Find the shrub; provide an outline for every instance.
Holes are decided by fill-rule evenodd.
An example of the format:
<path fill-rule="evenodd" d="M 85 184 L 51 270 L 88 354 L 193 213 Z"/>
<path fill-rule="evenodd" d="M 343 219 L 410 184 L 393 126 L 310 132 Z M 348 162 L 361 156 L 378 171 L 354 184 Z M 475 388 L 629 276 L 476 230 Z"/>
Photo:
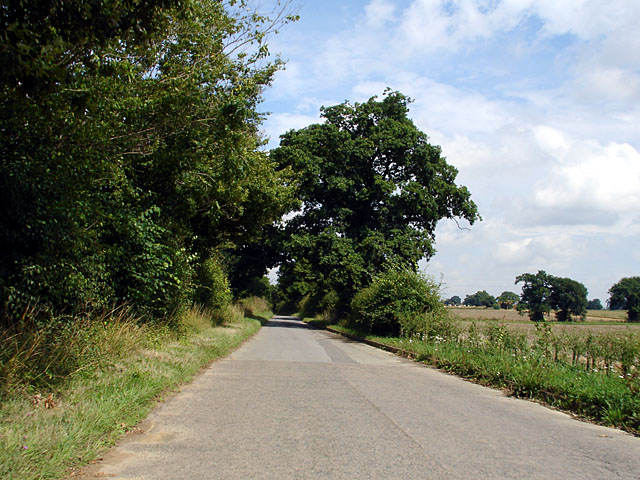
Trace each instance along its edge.
<path fill-rule="evenodd" d="M 440 302 L 439 285 L 429 278 L 419 273 L 400 268 L 392 268 L 375 277 L 369 286 L 357 292 L 351 304 L 352 311 L 351 320 L 357 328 L 361 328 L 373 333 L 397 335 L 401 333 L 409 334 L 418 328 L 417 324 L 410 317 L 428 313 L 435 315 L 445 315 L 444 305 Z"/>
<path fill-rule="evenodd" d="M 339 306 L 340 302 L 340 298 L 338 294 L 335 290 L 331 290 L 323 296 L 323 297 L 320 301 L 319 306 L 324 320 L 329 320 L 333 321 L 337 320 L 340 314 L 340 310 Z"/>
<path fill-rule="evenodd" d="M 197 302 L 209 309 L 215 310 L 223 308 L 230 304 L 232 300 L 231 290 L 226 273 L 218 260 L 214 257 L 205 260 L 201 265 L 198 278 L 199 282 L 196 294 Z"/>

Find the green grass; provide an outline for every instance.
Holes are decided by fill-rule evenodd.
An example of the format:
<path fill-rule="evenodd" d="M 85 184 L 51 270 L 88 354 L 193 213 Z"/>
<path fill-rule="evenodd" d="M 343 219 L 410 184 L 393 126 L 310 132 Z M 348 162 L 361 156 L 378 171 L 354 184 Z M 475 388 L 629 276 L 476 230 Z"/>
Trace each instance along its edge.
<path fill-rule="evenodd" d="M 96 457 L 146 416 L 164 394 L 193 378 L 199 370 L 212 361 L 226 355 L 261 328 L 259 319 L 243 317 L 241 309 L 235 308 L 222 324 L 213 322 L 209 311 L 194 310 L 184 317 L 177 328 L 170 329 L 155 326 L 140 326 L 133 322 L 121 318 L 117 336 L 106 321 L 104 327 L 91 325 L 96 331 L 109 330 L 108 334 L 98 335 L 93 346 L 115 351 L 85 368 L 77 368 L 48 382 L 38 381 L 20 384 L 15 374 L 10 388 L 4 388 L 0 410 L 0 479 L 36 479 L 59 478 L 69 474 L 71 469 L 82 466 Z"/>
<path fill-rule="evenodd" d="M 617 340 L 619 346 L 625 345 L 626 365 L 619 362 L 607 363 L 588 350 L 574 358 L 571 354 L 573 348 L 577 348 L 571 341 L 581 342 L 581 337 L 555 336 L 549 328 L 540 328 L 533 342 L 524 335 L 510 333 L 506 326 L 492 325 L 479 329 L 475 324 L 471 330 L 459 327 L 456 322 L 446 331 L 430 331 L 424 335 L 412 338 L 375 336 L 341 325 L 333 325 L 326 321 L 304 319 L 318 326 L 357 336 L 398 348 L 416 360 L 488 386 L 502 389 L 513 396 L 533 399 L 601 424 L 617 427 L 640 435 L 640 343 L 637 337 L 631 336 L 623 343 Z M 602 351 L 612 337 L 602 336 L 598 346 L 598 337 L 592 337 L 591 347 L 582 344 L 582 348 L 600 349 L 602 355 L 608 355 L 607 351 Z"/>

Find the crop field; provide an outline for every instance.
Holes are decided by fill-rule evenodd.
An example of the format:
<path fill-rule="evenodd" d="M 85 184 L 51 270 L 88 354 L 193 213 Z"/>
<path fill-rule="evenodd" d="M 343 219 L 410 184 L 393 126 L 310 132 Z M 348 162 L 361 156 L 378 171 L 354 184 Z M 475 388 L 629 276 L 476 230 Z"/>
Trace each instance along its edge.
<path fill-rule="evenodd" d="M 554 331 L 560 334 L 562 333 L 584 335 L 594 335 L 611 334 L 625 336 L 635 332 L 640 333 L 640 324 L 626 323 L 626 311 L 588 310 L 586 321 L 566 322 L 556 322 L 553 314 L 544 316 Z M 452 314 L 453 318 L 457 319 L 462 327 L 468 327 L 473 323 L 479 325 L 504 324 L 511 331 L 515 333 L 526 333 L 530 338 L 536 334 L 536 324 L 530 320 L 526 314 L 521 314 L 514 309 L 504 310 L 497 310 L 485 308 L 469 307 L 450 307 L 446 309 Z"/>

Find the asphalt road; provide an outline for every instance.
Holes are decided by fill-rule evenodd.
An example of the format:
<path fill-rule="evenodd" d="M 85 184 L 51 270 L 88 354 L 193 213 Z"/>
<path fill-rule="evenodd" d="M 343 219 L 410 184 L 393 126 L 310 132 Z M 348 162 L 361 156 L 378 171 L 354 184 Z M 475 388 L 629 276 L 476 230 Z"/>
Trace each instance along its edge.
<path fill-rule="evenodd" d="M 143 432 L 128 437 L 85 474 L 85 478 L 146 479 L 288 479 L 292 478 L 351 479 L 490 479 L 640 479 L 640 439 L 616 430 L 585 423 L 532 402 L 505 397 L 501 392 L 485 388 L 362 344 L 352 342 L 326 332 L 315 330 L 292 318 L 276 317 L 246 344 L 229 357 L 212 365 L 200 376 L 156 409 L 141 426 Z"/>

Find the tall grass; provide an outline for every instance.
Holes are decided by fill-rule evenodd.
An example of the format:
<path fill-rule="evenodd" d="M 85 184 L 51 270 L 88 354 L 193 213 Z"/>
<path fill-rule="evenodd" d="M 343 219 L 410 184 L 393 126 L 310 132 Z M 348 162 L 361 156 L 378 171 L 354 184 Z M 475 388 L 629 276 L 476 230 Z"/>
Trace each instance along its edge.
<path fill-rule="evenodd" d="M 204 365 L 227 353 L 260 328 L 260 321 L 245 318 L 239 305 L 212 311 L 197 306 L 175 321 L 171 327 L 150 322 L 141 323 L 126 309 L 119 309 L 97 315 L 62 321 L 43 327 L 30 322 L 26 314 L 20 326 L 0 334 L 0 479 L 33 479 L 58 478 L 68 475 L 72 467 L 81 466 L 95 457 L 144 418 L 162 393 L 192 378 Z"/>
<path fill-rule="evenodd" d="M 137 318 L 133 317 L 127 308 L 123 307 L 117 309 L 71 319 L 59 319 L 43 326 L 30 319 L 37 317 L 29 310 L 25 311 L 20 322 L 8 329 L 0 330 L 0 397 L 19 389 L 36 390 L 53 388 L 71 375 L 84 371 L 89 371 L 104 365 L 152 341 L 159 334 L 158 327 L 154 329 L 139 323 Z"/>

